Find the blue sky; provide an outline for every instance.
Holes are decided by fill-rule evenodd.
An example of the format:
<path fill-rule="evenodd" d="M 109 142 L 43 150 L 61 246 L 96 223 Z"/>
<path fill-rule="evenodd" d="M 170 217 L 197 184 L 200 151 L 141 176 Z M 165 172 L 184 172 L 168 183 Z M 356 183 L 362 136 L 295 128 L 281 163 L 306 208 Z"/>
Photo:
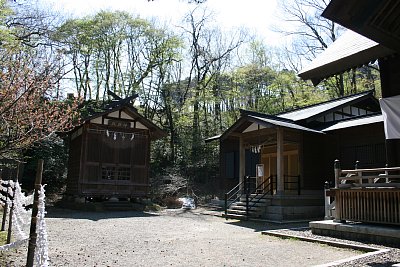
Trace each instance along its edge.
<path fill-rule="evenodd" d="M 142 0 L 38 0 L 51 8 L 58 11 L 69 17 L 79 17 L 96 13 L 100 10 L 122 10 L 139 15 L 144 18 L 152 17 L 156 17 L 160 20 L 177 25 L 179 25 L 181 20 L 186 13 L 195 6 L 187 4 L 187 0 L 156 0 L 152 1 Z M 213 12 L 217 24 L 224 29 L 229 29 L 241 27 L 247 27 L 251 32 L 255 32 L 267 43 L 272 42 L 276 43 L 282 41 L 280 35 L 274 32 L 270 29 L 273 24 L 278 24 L 277 11 L 277 0 L 208 0 L 205 4 L 208 10 Z"/>

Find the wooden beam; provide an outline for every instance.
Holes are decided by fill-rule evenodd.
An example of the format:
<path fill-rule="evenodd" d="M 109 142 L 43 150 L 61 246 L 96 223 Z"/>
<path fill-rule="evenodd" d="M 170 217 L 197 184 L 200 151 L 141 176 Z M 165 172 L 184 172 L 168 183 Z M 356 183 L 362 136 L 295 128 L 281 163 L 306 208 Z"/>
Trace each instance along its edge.
<path fill-rule="evenodd" d="M 277 129 L 277 194 L 283 194 L 284 188 L 284 160 L 283 153 L 284 147 L 283 128 L 279 127 Z"/>

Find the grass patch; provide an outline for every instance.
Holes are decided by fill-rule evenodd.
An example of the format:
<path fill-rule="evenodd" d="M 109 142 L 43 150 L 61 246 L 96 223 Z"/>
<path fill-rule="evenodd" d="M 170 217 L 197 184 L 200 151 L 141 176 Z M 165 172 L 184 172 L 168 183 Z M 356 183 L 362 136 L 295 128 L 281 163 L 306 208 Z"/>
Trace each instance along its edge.
<path fill-rule="evenodd" d="M 7 240 L 7 231 L 0 231 L 0 246 L 5 245 Z M 3 210 L 0 210 L 0 223 L 1 225 L 1 221 L 3 216 Z"/>
<path fill-rule="evenodd" d="M 4 245 L 5 243 L 6 245 L 7 235 L 7 231 L 0 231 L 0 246 Z"/>

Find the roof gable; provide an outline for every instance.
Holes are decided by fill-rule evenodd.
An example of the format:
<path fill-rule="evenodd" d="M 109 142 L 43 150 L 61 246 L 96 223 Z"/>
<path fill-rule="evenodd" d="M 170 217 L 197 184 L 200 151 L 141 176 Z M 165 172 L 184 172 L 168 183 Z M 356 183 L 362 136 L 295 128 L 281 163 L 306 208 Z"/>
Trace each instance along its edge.
<path fill-rule="evenodd" d="M 223 139 L 235 132 L 238 133 L 242 133 L 254 131 L 267 128 L 276 128 L 280 127 L 297 130 L 317 133 L 324 134 L 321 131 L 309 128 L 299 125 L 295 122 L 291 120 L 271 115 L 255 112 L 254 111 L 240 110 L 241 114 L 241 118 L 240 118 L 228 129 L 220 136 L 216 136 L 212 138 L 206 139 L 209 141 L 215 140 L 219 138 Z"/>
<path fill-rule="evenodd" d="M 101 112 L 94 112 L 89 116 L 82 121 L 82 124 L 89 123 L 102 124 L 104 120 L 111 120 L 115 119 L 118 120 L 133 121 L 133 125 L 132 128 L 138 129 L 149 130 L 152 139 L 156 139 L 161 138 L 167 136 L 165 132 L 151 121 L 142 116 L 137 110 L 130 102 L 138 95 L 134 95 L 124 99 L 117 97 L 117 99 L 109 103 L 105 106 Z"/>

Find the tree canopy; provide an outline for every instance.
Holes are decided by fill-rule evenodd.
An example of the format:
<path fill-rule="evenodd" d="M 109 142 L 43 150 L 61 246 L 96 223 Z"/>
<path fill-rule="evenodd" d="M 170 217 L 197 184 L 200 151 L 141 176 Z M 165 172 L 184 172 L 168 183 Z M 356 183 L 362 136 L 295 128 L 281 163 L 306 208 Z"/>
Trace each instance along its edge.
<path fill-rule="evenodd" d="M 239 108 L 274 114 L 314 103 L 331 98 L 374 88 L 379 78 L 376 68 L 364 68 L 329 79 L 316 88 L 296 76 L 301 58 L 313 59 L 320 49 L 325 49 L 340 33 L 340 27 L 318 16 L 327 1 L 283 1 L 282 6 L 286 20 L 297 23 L 299 27 L 288 33 L 297 37 L 293 39 L 293 47 L 277 49 L 269 46 L 243 31 L 225 32 L 212 23 L 212 15 L 200 5 L 195 5 L 187 14 L 180 26 L 162 25 L 156 20 L 148 20 L 124 11 L 102 11 L 90 16 L 63 20 L 61 24 L 49 23 L 51 14 L 36 13 L 28 20 L 29 9 L 9 9 L 5 0 L 0 0 L 0 102 L 0 157 L 8 157 L 57 132 L 69 129 L 78 116 L 77 101 L 88 101 L 99 103 L 109 100 L 109 90 L 122 98 L 138 93 L 139 97 L 135 105 L 145 117 L 155 122 L 170 134 L 167 139 L 160 140 L 153 146 L 152 160 L 155 173 L 171 172 L 186 177 L 191 181 L 203 181 L 216 176 L 219 158 L 217 144 L 204 144 L 203 139 L 222 133 L 239 118 Z M 63 92 L 74 93 L 78 98 L 69 101 L 62 98 Z"/>

